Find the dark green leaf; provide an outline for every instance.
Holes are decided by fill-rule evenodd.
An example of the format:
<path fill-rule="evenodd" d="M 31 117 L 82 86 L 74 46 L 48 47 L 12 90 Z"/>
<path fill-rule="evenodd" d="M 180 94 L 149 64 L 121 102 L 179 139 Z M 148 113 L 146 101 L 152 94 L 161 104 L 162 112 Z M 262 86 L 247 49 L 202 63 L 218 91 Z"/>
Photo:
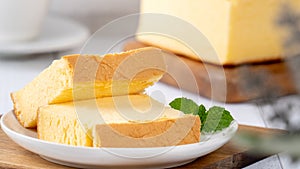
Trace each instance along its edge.
<path fill-rule="evenodd" d="M 207 116 L 206 109 L 204 106 L 204 105 L 201 104 L 199 107 L 198 114 L 200 118 L 201 124 L 201 131 L 203 129 L 204 123 L 206 119 Z"/>
<path fill-rule="evenodd" d="M 173 108 L 177 110 L 179 110 L 186 114 L 190 114 L 199 115 L 201 122 L 201 132 L 209 133 L 222 130 L 223 129 L 228 127 L 234 119 L 233 118 L 230 114 L 230 112 L 226 110 L 222 107 L 214 106 L 207 111 L 205 107 L 201 104 L 199 107 L 193 100 L 185 98 L 176 98 L 176 99 L 172 101 L 169 105 Z"/>
<path fill-rule="evenodd" d="M 207 116 L 205 121 L 204 122 L 202 130 L 204 132 L 208 132 L 206 133 L 212 132 L 219 131 L 229 126 L 233 120 L 233 119 L 229 112 L 223 108 L 222 107 L 214 106 L 207 111 Z"/>
<path fill-rule="evenodd" d="M 186 114 L 192 114 L 197 115 L 198 113 L 199 106 L 198 108 L 198 106 L 193 100 L 185 98 L 178 98 L 174 100 L 169 104 L 172 108 L 173 108 L 177 110 L 179 110 Z"/>

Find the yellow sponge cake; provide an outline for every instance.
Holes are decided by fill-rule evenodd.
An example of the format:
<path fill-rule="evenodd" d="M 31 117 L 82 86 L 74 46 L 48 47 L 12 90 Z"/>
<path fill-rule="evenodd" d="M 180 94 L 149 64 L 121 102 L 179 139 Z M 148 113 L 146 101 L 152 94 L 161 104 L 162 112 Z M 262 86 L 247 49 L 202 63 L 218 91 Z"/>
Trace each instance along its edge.
<path fill-rule="evenodd" d="M 108 54 L 103 56 L 87 55 L 71 55 L 65 56 L 60 59 L 55 61 L 46 69 L 41 73 L 30 83 L 20 90 L 11 94 L 14 105 L 14 112 L 20 122 L 24 127 L 33 128 L 37 126 L 37 111 L 39 107 L 50 104 L 67 102 L 74 100 L 82 100 L 110 96 L 133 94 L 137 94 L 143 92 L 145 88 L 158 81 L 164 73 L 165 69 L 165 65 L 161 50 L 156 48 L 144 48 L 140 49 L 134 50 L 117 54 Z"/>
<path fill-rule="evenodd" d="M 281 5 L 289 5 L 299 13 L 300 5 L 300 0 L 188 0 L 184 1 L 180 0 L 141 0 L 141 13 L 156 13 L 169 15 L 184 20 L 189 27 L 195 28 L 204 35 L 207 39 L 206 43 L 197 38 L 197 32 L 193 34 L 182 27 L 184 25 L 179 21 L 175 22 L 176 26 L 172 26 L 165 24 L 160 24 L 158 26 L 152 22 L 153 17 L 144 17 L 141 14 L 137 38 L 141 42 L 169 50 L 175 53 L 191 57 L 191 58 L 220 65 L 234 65 L 246 63 L 259 62 L 284 58 L 284 52 L 283 45 L 287 31 L 284 27 L 280 26 L 277 22 L 283 9 Z M 178 31 L 178 37 L 172 37 L 165 35 L 165 32 L 148 33 L 154 30 L 167 30 L 172 27 L 172 32 Z M 206 51 L 208 40 L 217 53 L 218 57 L 214 57 L 205 52 Z M 196 49 L 195 44 L 198 44 L 199 48 L 203 53 L 193 53 Z M 182 36 L 186 39 L 177 39 Z M 193 51 L 188 47 L 194 47 Z M 177 20 L 173 19 L 172 23 Z M 182 43 L 179 41 L 185 41 Z"/>
<path fill-rule="evenodd" d="M 60 143 L 81 146 L 110 147 L 149 147 L 168 146 L 193 143 L 199 142 L 200 138 L 200 121 L 199 116 L 193 115 L 186 115 L 181 112 L 165 106 L 146 95 L 127 95 L 125 96 L 106 97 L 96 99 L 72 102 L 58 104 L 45 106 L 40 108 L 38 114 L 38 137 L 43 140 Z"/>
<path fill-rule="evenodd" d="M 80 122 L 78 120 L 77 115 L 74 110 L 67 106 L 74 106 L 71 101 L 65 104 L 66 106 L 62 106 L 58 104 L 57 106 L 53 105 L 52 107 L 44 107 L 40 108 L 40 112 L 38 116 L 38 138 L 49 141 L 71 145 L 78 146 L 87 146 L 91 147 L 93 144 L 93 140 L 85 131 L 81 126 Z"/>

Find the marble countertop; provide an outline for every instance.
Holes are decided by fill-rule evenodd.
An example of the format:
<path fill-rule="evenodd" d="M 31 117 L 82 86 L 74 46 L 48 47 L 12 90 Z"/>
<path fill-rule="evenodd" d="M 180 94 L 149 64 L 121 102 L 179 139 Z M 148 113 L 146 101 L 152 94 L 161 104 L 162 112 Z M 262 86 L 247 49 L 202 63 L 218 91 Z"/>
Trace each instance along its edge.
<path fill-rule="evenodd" d="M 56 59 L 65 54 L 75 53 L 79 51 L 74 50 L 60 53 L 43 54 L 30 56 L 8 57 L 0 57 L 0 114 L 5 113 L 12 109 L 12 103 L 10 99 L 10 93 L 19 89 L 26 85 L 44 69 L 49 66 L 54 59 Z M 221 105 L 230 111 L 239 124 L 273 128 L 283 128 L 287 127 L 282 123 L 270 120 L 274 112 L 270 106 L 271 105 L 261 105 L 254 103 L 248 103 L 230 104 L 218 103 L 203 97 L 172 87 L 162 83 L 158 83 L 146 90 L 146 92 L 151 96 L 163 102 L 167 103 L 177 97 L 182 97 L 182 96 L 190 98 L 197 102 L 209 107 L 213 105 Z M 291 163 L 290 158 L 283 154 L 278 154 L 245 168 L 270 168 L 274 169 L 289 168 L 300 168 L 300 163 Z M 292 96 L 288 96 L 280 99 L 280 100 L 285 106 L 287 102 L 298 102 L 300 97 Z M 296 111 L 299 112 L 300 108 Z"/>

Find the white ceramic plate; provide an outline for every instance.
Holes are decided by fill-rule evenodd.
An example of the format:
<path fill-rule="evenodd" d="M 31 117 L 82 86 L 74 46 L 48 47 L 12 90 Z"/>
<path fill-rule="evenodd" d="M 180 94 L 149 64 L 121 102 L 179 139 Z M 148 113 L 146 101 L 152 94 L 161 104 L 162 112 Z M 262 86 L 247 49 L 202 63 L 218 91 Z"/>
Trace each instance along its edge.
<path fill-rule="evenodd" d="M 28 150 L 38 154 L 43 158 L 52 162 L 69 166 L 84 168 L 164 168 L 174 167 L 188 163 L 200 157 L 216 150 L 222 146 L 232 138 L 237 131 L 238 125 L 236 121 L 235 121 L 226 129 L 216 134 L 210 135 L 202 135 L 200 143 L 168 147 L 146 148 L 98 148 L 78 147 L 48 142 L 40 140 L 36 138 L 36 131 L 23 128 L 18 122 L 12 112 L 7 112 L 1 119 L 1 126 L 4 132 L 16 143 Z"/>
<path fill-rule="evenodd" d="M 76 22 L 66 18 L 50 16 L 46 18 L 46 19 L 40 35 L 37 39 L 30 41 L 21 42 L 15 43 L 10 43 L 0 44 L 0 56 L 13 55 L 24 55 L 40 53 L 46 53 L 60 51 L 70 49 L 81 45 L 86 41 L 89 36 L 89 32 L 87 28 Z"/>

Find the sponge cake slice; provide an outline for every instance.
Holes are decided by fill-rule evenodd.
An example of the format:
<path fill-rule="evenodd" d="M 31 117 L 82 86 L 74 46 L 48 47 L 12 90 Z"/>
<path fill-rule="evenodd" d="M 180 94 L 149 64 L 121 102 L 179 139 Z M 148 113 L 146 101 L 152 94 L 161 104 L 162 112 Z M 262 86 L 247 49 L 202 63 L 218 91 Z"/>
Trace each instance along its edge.
<path fill-rule="evenodd" d="M 165 70 L 165 65 L 161 50 L 154 48 L 143 48 L 141 49 L 133 50 L 117 54 L 108 54 L 101 57 L 93 55 L 71 55 L 65 56 L 60 59 L 55 61 L 46 69 L 41 73 L 30 83 L 20 90 L 11 94 L 14 105 L 14 112 L 20 122 L 24 127 L 33 128 L 37 126 L 37 111 L 39 107 L 50 104 L 67 102 L 74 100 L 82 100 L 117 95 L 137 94 L 143 92 L 145 88 L 158 81 L 162 76 Z"/>
<path fill-rule="evenodd" d="M 165 106 L 146 95 L 130 95 L 126 96 L 120 96 L 100 98 L 96 99 L 64 103 L 46 106 L 39 109 L 38 118 L 38 137 L 43 140 L 65 144 L 80 146 L 111 147 L 155 147 L 179 145 L 199 142 L 200 138 L 200 121 L 199 116 L 193 115 L 186 115 L 181 112 Z"/>

